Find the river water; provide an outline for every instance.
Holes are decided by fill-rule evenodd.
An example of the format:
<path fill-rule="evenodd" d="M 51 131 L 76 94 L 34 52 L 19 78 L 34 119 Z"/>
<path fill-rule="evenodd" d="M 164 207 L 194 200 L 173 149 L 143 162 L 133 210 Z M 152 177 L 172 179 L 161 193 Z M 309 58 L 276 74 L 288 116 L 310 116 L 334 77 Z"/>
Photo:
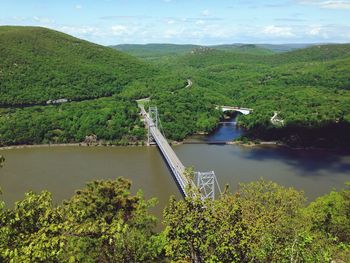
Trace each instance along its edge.
<path fill-rule="evenodd" d="M 159 198 L 159 204 L 154 211 L 158 216 L 172 194 L 181 198 L 176 185 L 158 149 L 153 147 L 53 147 L 31 148 L 4 150 L 0 152 L 6 157 L 5 167 L 0 170 L 0 186 L 3 192 L 2 198 L 10 208 L 15 201 L 23 198 L 25 192 L 30 190 L 39 191 L 46 189 L 53 193 L 55 204 L 73 195 L 75 190 L 83 188 L 85 182 L 97 179 L 113 179 L 119 176 L 125 177 L 133 181 L 132 192 L 141 188 L 147 198 L 154 197 Z M 232 145 L 184 144 L 173 147 L 185 166 L 194 166 L 195 170 L 204 171 L 214 170 L 222 187 L 228 182 L 232 191 L 236 190 L 239 182 L 249 182 L 263 178 L 277 182 L 285 186 L 291 186 L 304 191 L 310 201 L 334 189 L 342 189 L 346 181 L 350 181 L 350 151 L 335 152 L 316 150 L 296 150 L 280 147 L 269 146 L 247 147 Z M 221 124 L 213 135 L 189 138 L 198 141 L 220 141 L 234 138 L 242 133 L 234 124 Z"/>

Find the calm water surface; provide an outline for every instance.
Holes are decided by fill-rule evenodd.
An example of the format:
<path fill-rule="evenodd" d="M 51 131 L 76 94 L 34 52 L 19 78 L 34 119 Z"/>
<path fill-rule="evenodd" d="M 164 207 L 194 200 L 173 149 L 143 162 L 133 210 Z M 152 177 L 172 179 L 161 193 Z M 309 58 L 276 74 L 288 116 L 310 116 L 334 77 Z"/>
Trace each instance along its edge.
<path fill-rule="evenodd" d="M 34 148 L 5 150 L 0 152 L 7 158 L 4 168 L 0 169 L 0 186 L 3 191 L 2 199 L 11 207 L 15 201 L 23 198 L 25 192 L 30 190 L 39 191 L 46 189 L 52 192 L 55 203 L 72 196 L 75 190 L 84 187 L 85 182 L 97 179 L 113 179 L 119 176 L 126 177 L 133 181 L 133 193 L 142 188 L 147 198 L 154 197 L 159 198 L 159 204 L 155 210 L 156 215 L 160 215 L 163 208 L 171 195 L 180 196 L 178 189 L 168 169 L 156 147 L 48 147 L 44 148 Z M 258 147 L 250 148 L 233 145 L 224 145 L 188 144 L 174 146 L 175 151 L 186 166 L 194 166 L 196 170 L 205 171 L 214 170 L 221 185 L 229 183 L 232 190 L 236 190 L 239 182 L 247 182 L 257 180 L 262 177 L 266 179 L 275 181 L 285 186 L 291 186 L 304 191 L 310 201 L 334 189 L 341 189 L 346 181 L 350 181 L 350 152 L 309 151 L 272 147 Z M 221 140 L 229 135 L 242 133 L 231 124 L 225 124 L 218 129 L 215 134 L 208 137 L 195 139 L 199 140 Z"/>

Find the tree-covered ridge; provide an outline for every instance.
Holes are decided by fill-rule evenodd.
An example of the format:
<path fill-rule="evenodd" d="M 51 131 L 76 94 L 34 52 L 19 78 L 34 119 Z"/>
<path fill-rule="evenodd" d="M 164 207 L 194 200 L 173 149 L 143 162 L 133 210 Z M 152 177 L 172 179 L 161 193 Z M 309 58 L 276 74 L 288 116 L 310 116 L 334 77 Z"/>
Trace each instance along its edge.
<path fill-rule="evenodd" d="M 295 146 L 350 146 L 350 77 L 350 45 L 318 45 L 285 53 L 271 54 L 264 52 L 256 52 L 262 45 L 235 45 L 212 47 L 164 45 L 157 51 L 158 45 L 136 46 L 125 46 L 153 58 L 152 63 L 144 62 L 120 52 L 83 41 L 48 29 L 25 27 L 0 27 L 0 53 L 4 54 L 4 60 L 0 62 L 0 104 L 40 104 L 49 99 L 66 98 L 76 100 L 91 99 L 80 104 L 73 103 L 66 106 L 14 109 L 0 109 L 1 132 L 0 137 L 0 145 L 66 142 L 79 142 L 86 136 L 96 134 L 102 140 L 126 141 L 130 138 L 142 139 L 140 125 L 135 120 L 135 115 L 130 116 L 130 120 L 114 125 L 110 125 L 112 117 L 108 112 L 121 116 L 128 116 L 137 109 L 133 100 L 147 97 L 151 97 L 151 104 L 157 105 L 167 138 L 181 140 L 187 136 L 196 132 L 209 132 L 215 128 L 222 114 L 215 109 L 215 105 L 228 105 L 254 108 L 253 114 L 240 117 L 239 124 L 247 129 L 249 138 L 260 140 L 279 140 Z M 285 123 L 281 126 L 276 126 L 270 121 L 275 112 Z M 109 99 L 94 101 L 97 97 L 114 95 L 118 94 L 113 103 Z M 192 86 L 186 89 L 187 79 L 191 79 Z M 124 111 L 114 110 L 120 106 L 129 108 Z M 105 110 L 99 112 L 97 104 L 102 104 Z M 84 114 L 80 114 L 80 105 L 84 108 Z M 177 54 L 166 55 L 169 50 Z"/>
<path fill-rule="evenodd" d="M 131 142 L 136 142 L 144 139 L 145 131 L 139 117 L 137 105 L 135 101 L 131 101 L 115 96 L 115 97 L 99 99 L 90 101 L 74 102 L 60 105 L 44 106 L 38 106 L 26 108 L 10 109 L 0 109 L 0 145 L 36 144 L 47 143 L 66 143 L 83 142 L 87 136 L 96 135 L 98 140 L 103 140 L 109 143 L 124 144 Z"/>
<path fill-rule="evenodd" d="M 350 45 L 322 45 L 280 54 L 270 55 L 258 55 L 233 53 L 209 49 L 205 49 L 176 58 L 159 60 L 161 67 L 186 78 L 191 78 L 194 88 L 187 90 L 180 90 L 172 100 L 172 107 L 160 108 L 160 112 L 177 111 L 177 107 L 184 108 L 184 102 L 196 93 L 202 100 L 192 101 L 191 105 L 198 105 L 198 111 L 191 110 L 192 116 L 198 116 L 203 113 L 199 104 L 214 104 L 247 107 L 255 109 L 253 114 L 240 117 L 239 123 L 247 129 L 251 138 L 266 140 L 279 140 L 298 146 L 350 146 L 349 118 L 350 114 L 350 94 L 349 90 L 350 82 Z M 274 113 L 278 111 L 278 116 L 284 120 L 284 127 L 275 127 L 270 120 Z M 169 99 L 169 95 L 155 96 L 155 104 L 162 105 L 170 104 L 163 99 Z M 188 125 L 187 133 L 191 133 L 193 125 Z M 176 120 L 172 121 L 171 127 L 176 125 Z M 209 129 L 215 127 L 215 122 L 210 125 Z M 167 133 L 172 137 L 172 130 Z M 216 116 L 212 112 L 209 116 Z"/>
<path fill-rule="evenodd" d="M 154 69 L 142 62 L 130 56 L 109 48 L 87 42 L 53 30 L 35 27 L 24 27 L 0 26 L 0 105 L 37 104 L 43 103 L 48 100 L 55 100 L 63 98 L 74 100 L 88 99 L 111 95 L 119 92 L 126 86 L 136 80 L 152 76 Z"/>
<path fill-rule="evenodd" d="M 235 44 L 211 45 L 205 46 L 205 45 L 175 44 L 165 44 L 156 43 L 152 44 L 123 44 L 110 46 L 115 49 L 129 54 L 137 57 L 149 60 L 155 60 L 159 59 L 163 57 L 181 55 L 200 49 L 207 48 L 237 53 L 242 53 L 260 55 L 278 53 L 282 52 L 286 52 L 307 47 L 312 46 L 312 44 L 279 44 L 281 45 L 273 44 L 241 44 L 239 43 Z"/>
<path fill-rule="evenodd" d="M 151 60 L 158 59 L 165 56 L 170 56 L 183 55 L 190 52 L 194 49 L 201 47 L 197 45 L 186 45 L 164 44 L 144 44 L 146 45 L 138 44 L 122 44 L 120 45 L 110 46 L 115 49 L 129 54 L 141 58 Z"/>
<path fill-rule="evenodd" d="M 274 183 L 261 180 L 257 182 L 241 184 L 238 191 L 234 194 L 230 194 L 226 191 L 221 197 L 214 201 L 207 200 L 203 202 L 199 197 L 186 198 L 182 202 L 171 198 L 169 206 L 164 211 L 166 230 L 166 239 L 165 248 L 167 253 L 171 258 L 179 261 L 185 259 L 185 262 L 329 262 L 333 260 L 347 262 L 350 258 L 349 248 L 350 236 L 349 228 L 350 224 L 349 209 L 350 202 L 349 189 L 338 192 L 332 192 L 328 195 L 319 198 L 309 205 L 305 205 L 305 198 L 303 193 L 292 188 L 285 188 Z"/>
<path fill-rule="evenodd" d="M 47 190 L 37 194 L 32 192 L 27 193 L 24 199 L 16 203 L 13 209 L 6 209 L 3 203 L 0 204 L 0 262 L 151 262 L 160 257 L 162 248 L 161 238 L 153 230 L 156 218 L 148 213 L 148 209 L 155 205 L 155 200 L 145 201 L 141 192 L 135 195 L 130 195 L 130 181 L 120 178 L 113 181 L 97 181 L 88 183 L 85 189 L 77 191 L 71 199 L 58 206 L 53 205 L 51 194 Z"/>
<path fill-rule="evenodd" d="M 122 178 L 112 181 L 96 181 L 88 183 L 85 189 L 78 190 L 72 198 L 58 205 L 53 205 L 51 194 L 46 191 L 39 193 L 30 192 L 10 210 L 0 201 L 0 262 L 188 262 L 329 262 L 333 260 L 337 262 L 348 262 L 350 258 L 350 188 L 338 192 L 334 191 L 306 205 L 303 192 L 262 180 L 241 185 L 236 193 L 232 194 L 227 190 L 215 200 L 203 200 L 196 194 L 179 201 L 172 197 L 164 211 L 164 231 L 158 233 L 153 230 L 157 219 L 149 213 L 149 208 L 155 205 L 156 200 L 145 200 L 140 192 L 134 196 L 130 194 L 130 182 Z M 198 193 L 193 187 L 189 192 Z"/>

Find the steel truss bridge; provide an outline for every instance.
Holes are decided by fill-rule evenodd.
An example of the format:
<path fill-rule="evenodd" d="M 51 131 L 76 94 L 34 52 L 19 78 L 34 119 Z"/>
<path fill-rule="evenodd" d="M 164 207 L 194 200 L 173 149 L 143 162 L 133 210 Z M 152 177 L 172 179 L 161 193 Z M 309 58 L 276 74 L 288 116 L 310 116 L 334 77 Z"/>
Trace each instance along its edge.
<path fill-rule="evenodd" d="M 156 144 L 160 150 L 170 169 L 181 191 L 184 196 L 188 196 L 189 183 L 193 187 L 198 187 L 202 199 L 209 198 L 213 200 L 215 197 L 215 189 L 217 188 L 220 194 L 221 191 L 214 171 L 206 172 L 195 172 L 194 181 L 186 176 L 186 167 L 182 163 L 167 141 L 165 137 L 161 132 L 159 128 L 160 126 L 160 121 L 158 113 L 157 107 L 150 107 L 148 114 L 145 110 L 143 106 L 140 106 L 142 115 L 145 123 L 148 128 L 148 145 Z"/>

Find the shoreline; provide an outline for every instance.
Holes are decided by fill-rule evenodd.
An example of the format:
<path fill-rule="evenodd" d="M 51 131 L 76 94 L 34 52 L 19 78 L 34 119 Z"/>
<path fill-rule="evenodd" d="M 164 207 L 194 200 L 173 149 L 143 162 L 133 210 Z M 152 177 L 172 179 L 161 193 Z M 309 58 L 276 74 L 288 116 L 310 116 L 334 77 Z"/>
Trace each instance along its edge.
<path fill-rule="evenodd" d="M 36 148 L 47 148 L 54 147 L 52 148 L 61 147 L 142 147 L 147 146 L 147 142 L 141 142 L 125 144 L 113 144 L 98 142 L 100 143 L 88 143 L 83 142 L 79 143 L 70 143 L 48 144 L 34 144 L 14 145 L 4 146 L 0 147 L 0 151 L 11 150 L 15 149 Z M 240 141 L 228 141 L 224 142 L 220 142 L 219 144 L 230 145 L 235 145 L 248 148 L 261 147 L 283 147 L 288 148 L 292 150 L 323 150 L 327 151 L 342 150 L 349 150 L 349 148 L 344 148 L 340 147 L 332 148 L 307 147 L 293 147 L 283 143 L 276 141 L 264 141 L 259 143 L 255 143 L 251 141 L 244 143 Z M 196 144 L 215 145 L 215 142 L 210 143 L 204 142 L 198 142 L 174 141 L 169 141 L 169 145 L 177 146 L 187 144 Z"/>
<path fill-rule="evenodd" d="M 70 147 L 68 146 L 77 147 L 75 146 L 81 147 L 79 146 L 83 147 L 96 146 L 94 145 L 88 145 L 85 143 L 65 143 L 67 144 L 61 143 L 63 144 L 39 144 L 29 145 L 31 144 L 25 145 L 13 145 L 0 147 L 0 150 L 9 150 L 16 149 L 33 148 L 37 148 L 54 147 Z"/>
<path fill-rule="evenodd" d="M 141 143 L 138 145 L 134 144 L 120 145 L 111 145 L 100 143 L 90 143 L 92 144 L 84 143 L 61 143 L 57 144 L 38 144 L 18 145 L 13 145 L 0 147 L 0 151 L 3 150 L 21 149 L 28 148 L 47 148 L 54 147 L 52 148 L 61 147 L 135 147 L 144 146 L 147 144 L 142 145 Z"/>

